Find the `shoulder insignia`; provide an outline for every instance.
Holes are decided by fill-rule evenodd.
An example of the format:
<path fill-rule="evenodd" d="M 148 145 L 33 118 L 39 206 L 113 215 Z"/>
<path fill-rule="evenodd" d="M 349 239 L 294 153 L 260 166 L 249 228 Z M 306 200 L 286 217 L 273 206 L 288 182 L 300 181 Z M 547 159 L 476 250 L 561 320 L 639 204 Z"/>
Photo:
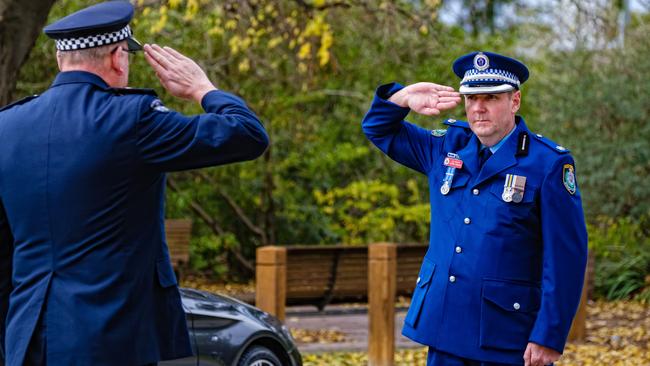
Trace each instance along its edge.
<path fill-rule="evenodd" d="M 460 127 L 468 129 L 470 128 L 468 123 L 465 121 L 453 119 L 450 118 L 450 119 L 445 120 L 444 123 L 446 125 L 456 127 Z"/>
<path fill-rule="evenodd" d="M 151 108 L 159 112 L 161 112 L 165 113 L 170 111 L 162 102 L 160 99 L 155 99 L 151 102 L 150 107 Z"/>
<path fill-rule="evenodd" d="M 132 88 L 126 87 L 128 88 L 111 88 L 107 89 L 109 90 L 116 94 L 121 95 L 147 95 L 158 96 L 155 90 L 146 88 Z"/>
<path fill-rule="evenodd" d="M 540 141 L 541 142 L 548 147 L 554 151 L 560 154 L 568 153 L 571 151 L 570 150 L 556 143 L 540 134 L 534 134 L 536 140 Z"/>
<path fill-rule="evenodd" d="M 441 137 L 445 135 L 447 131 L 448 130 L 442 129 L 435 129 L 431 131 L 431 134 L 435 137 Z"/>
<path fill-rule="evenodd" d="M 28 96 L 26 97 L 9 104 L 5 106 L 0 108 L 0 112 L 6 110 L 7 110 L 15 106 L 23 104 L 34 99 L 38 97 L 40 95 L 35 94 L 35 95 Z"/>
<path fill-rule="evenodd" d="M 564 186 L 568 192 L 572 195 L 574 195 L 576 191 L 576 185 L 574 168 L 572 164 L 564 164 L 563 167 L 562 177 Z"/>

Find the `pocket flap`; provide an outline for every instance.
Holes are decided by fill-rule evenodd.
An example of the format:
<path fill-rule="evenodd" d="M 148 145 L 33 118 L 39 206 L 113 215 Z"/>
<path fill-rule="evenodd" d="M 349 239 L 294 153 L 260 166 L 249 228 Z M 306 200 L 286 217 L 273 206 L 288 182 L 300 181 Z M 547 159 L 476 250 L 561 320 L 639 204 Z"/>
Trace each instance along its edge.
<path fill-rule="evenodd" d="M 163 260 L 158 260 L 156 264 L 159 283 L 163 288 L 169 287 L 177 285 L 177 280 L 172 267 L 171 263 L 166 259 L 161 259 Z"/>
<path fill-rule="evenodd" d="M 422 264 L 418 277 L 415 284 L 419 287 L 423 287 L 430 282 L 435 269 L 435 263 L 432 262 L 425 257 Z"/>
<path fill-rule="evenodd" d="M 488 301 L 496 305 L 505 311 L 518 312 L 530 312 L 538 310 L 540 306 L 541 296 L 541 289 L 533 285 L 520 284 L 513 282 L 493 280 L 484 280 L 483 289 L 483 298 Z"/>

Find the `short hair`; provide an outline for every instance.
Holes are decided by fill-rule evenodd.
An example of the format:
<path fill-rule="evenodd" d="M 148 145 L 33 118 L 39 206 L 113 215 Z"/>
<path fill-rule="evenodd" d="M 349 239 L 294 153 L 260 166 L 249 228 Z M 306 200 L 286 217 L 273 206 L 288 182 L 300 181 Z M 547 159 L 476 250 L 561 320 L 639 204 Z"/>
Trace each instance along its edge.
<path fill-rule="evenodd" d="M 99 61 L 103 59 L 106 55 L 110 54 L 113 49 L 118 46 L 115 44 L 111 44 L 103 46 L 67 51 L 57 51 L 57 55 L 63 63 L 75 65 L 87 63 L 91 63 Z"/>

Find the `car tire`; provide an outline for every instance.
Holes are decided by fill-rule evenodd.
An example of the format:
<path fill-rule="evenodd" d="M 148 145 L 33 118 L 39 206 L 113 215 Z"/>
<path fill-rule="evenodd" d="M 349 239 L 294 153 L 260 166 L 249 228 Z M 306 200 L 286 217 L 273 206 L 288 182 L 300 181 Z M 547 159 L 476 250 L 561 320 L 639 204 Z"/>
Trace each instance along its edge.
<path fill-rule="evenodd" d="M 283 366 L 281 362 L 277 356 L 273 352 L 267 348 L 262 346 L 253 346 L 245 352 L 238 363 L 238 366 Z"/>

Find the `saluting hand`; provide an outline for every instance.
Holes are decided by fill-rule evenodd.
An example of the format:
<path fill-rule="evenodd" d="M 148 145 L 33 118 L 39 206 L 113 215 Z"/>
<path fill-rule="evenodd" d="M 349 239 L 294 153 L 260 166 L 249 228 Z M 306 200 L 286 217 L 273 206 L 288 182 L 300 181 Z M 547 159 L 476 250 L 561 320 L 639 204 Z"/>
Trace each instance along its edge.
<path fill-rule="evenodd" d="M 460 94 L 451 87 L 428 82 L 421 82 L 404 87 L 388 100 L 402 107 L 407 107 L 419 114 L 428 115 L 437 115 L 443 110 L 451 109 L 457 106 L 461 102 Z"/>
<path fill-rule="evenodd" d="M 168 90 L 174 96 L 186 99 L 194 100 L 200 103 L 204 95 L 208 92 L 217 88 L 210 81 L 205 73 L 198 64 L 191 59 L 183 55 L 170 47 L 161 47 L 155 44 L 145 44 L 144 47 L 145 58 L 154 70 L 164 88 Z"/>

